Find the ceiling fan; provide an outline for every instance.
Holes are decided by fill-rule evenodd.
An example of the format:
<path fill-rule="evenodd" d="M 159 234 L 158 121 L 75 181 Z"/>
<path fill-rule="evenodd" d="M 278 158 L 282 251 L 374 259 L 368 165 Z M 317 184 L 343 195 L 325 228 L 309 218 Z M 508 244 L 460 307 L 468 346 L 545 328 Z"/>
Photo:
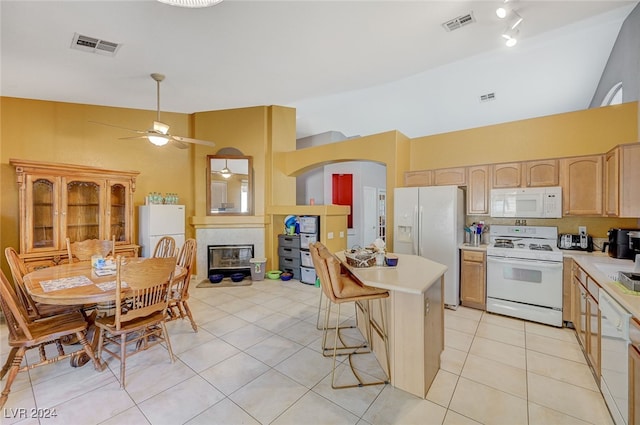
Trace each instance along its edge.
<path fill-rule="evenodd" d="M 179 148 L 184 149 L 188 147 L 187 143 L 198 144 L 212 147 L 216 144 L 213 142 L 173 135 L 169 133 L 170 126 L 160 121 L 160 82 L 164 80 L 165 75 L 157 73 L 149 74 L 156 83 L 157 87 L 157 115 L 152 127 L 147 130 L 136 130 L 110 124 L 93 121 L 90 122 L 123 129 L 140 134 L 139 136 L 126 137 L 120 139 L 146 139 L 153 144 L 159 146 L 163 146 L 170 142 L 175 146 Z"/>
<path fill-rule="evenodd" d="M 231 177 L 231 175 L 233 175 L 232 171 L 228 168 L 227 159 L 225 159 L 225 167 L 218 171 L 217 170 L 213 170 L 212 173 L 218 174 L 222 176 L 225 179 L 227 179 Z"/>

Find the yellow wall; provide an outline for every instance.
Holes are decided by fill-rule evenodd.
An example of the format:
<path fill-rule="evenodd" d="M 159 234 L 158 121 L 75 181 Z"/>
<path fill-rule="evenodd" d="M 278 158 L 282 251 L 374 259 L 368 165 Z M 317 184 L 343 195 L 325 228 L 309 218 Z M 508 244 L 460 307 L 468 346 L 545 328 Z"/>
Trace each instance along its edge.
<path fill-rule="evenodd" d="M 410 139 L 398 131 L 391 131 L 369 136 L 287 152 L 280 154 L 277 161 L 286 175 L 296 176 L 320 166 L 338 162 L 353 161 L 372 161 L 386 165 L 387 198 L 387 224 L 393 223 L 393 208 L 389 207 L 393 205 L 394 199 L 393 189 L 403 185 L 404 173 L 409 165 L 410 147 Z M 393 241 L 393 225 L 387 225 L 387 241 Z"/>
<path fill-rule="evenodd" d="M 542 117 L 416 138 L 411 140 L 410 171 L 492 163 L 571 156 L 606 152 L 616 145 L 638 141 L 638 101 L 625 104 Z"/>
<path fill-rule="evenodd" d="M 178 193 L 181 203 L 186 205 L 186 217 L 194 214 L 194 183 L 192 165 L 191 149 L 178 149 L 172 146 L 157 147 L 142 139 L 122 140 L 118 138 L 136 135 L 126 130 L 92 123 L 96 121 L 141 130 L 149 128 L 156 117 L 155 111 L 130 109 L 0 97 L 0 125 L 0 180 L 2 195 L 0 231 L 2 253 L 7 246 L 19 247 L 18 222 L 18 193 L 14 168 L 9 163 L 10 158 L 78 164 L 121 170 L 139 170 L 134 197 L 136 208 L 134 228 L 137 235 L 137 206 L 144 204 L 144 197 L 151 191 Z M 191 128 L 188 115 L 163 112 L 161 119 L 171 126 L 171 132 L 178 135 L 189 136 Z M 5 258 L 2 254 L 3 270 L 8 271 Z M 187 237 L 195 235 L 187 225 Z"/>
<path fill-rule="evenodd" d="M 265 238 L 270 238 L 274 230 L 266 211 L 272 205 L 295 205 L 295 176 L 318 166 L 340 161 L 367 160 L 387 164 L 387 205 L 393 205 L 393 188 L 403 185 L 404 171 L 598 153 L 603 153 L 618 144 L 638 141 L 638 106 L 637 102 L 411 139 L 396 131 L 388 132 L 295 151 L 295 109 L 277 106 L 262 106 L 191 114 L 163 113 L 161 119 L 170 125 L 172 133 L 214 141 L 217 145 L 213 148 L 198 145 L 182 150 L 172 146 L 156 147 L 143 140 L 118 140 L 133 134 L 126 130 L 89 123 L 96 121 L 134 129 L 147 129 L 155 118 L 155 111 L 97 106 L 1 97 L 0 102 L 0 181 L 2 189 L 0 234 L 1 248 L 18 245 L 18 196 L 14 169 L 8 164 L 11 158 L 78 164 L 140 172 L 134 197 L 135 206 L 142 205 L 147 194 L 153 191 L 178 193 L 192 223 L 203 225 L 215 224 L 237 226 L 249 225 L 265 227 Z M 214 154 L 223 147 L 233 147 L 254 158 L 254 217 L 206 217 L 206 155 Z M 590 217 L 595 221 L 590 228 L 604 229 L 616 221 Z M 393 210 L 388 207 L 388 238 L 392 240 Z M 187 225 L 187 236 L 195 236 L 194 228 Z M 574 222 L 564 220 L 558 222 L 572 227 Z M 3 270 L 8 271 L 2 255 Z"/>

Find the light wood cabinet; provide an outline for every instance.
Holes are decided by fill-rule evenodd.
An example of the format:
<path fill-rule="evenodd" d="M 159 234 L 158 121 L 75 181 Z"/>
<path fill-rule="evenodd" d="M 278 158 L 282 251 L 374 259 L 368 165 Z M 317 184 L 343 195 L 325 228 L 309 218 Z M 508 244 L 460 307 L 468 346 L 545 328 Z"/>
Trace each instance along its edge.
<path fill-rule="evenodd" d="M 563 304 L 562 317 L 564 322 L 574 322 L 574 315 L 573 308 L 574 304 L 572 282 L 572 277 L 574 269 L 574 261 L 570 258 L 563 258 Z"/>
<path fill-rule="evenodd" d="M 629 360 L 629 397 L 628 402 L 629 408 L 628 425 L 640 425 L 640 324 L 639 319 L 630 318 L 630 337 L 631 343 L 628 348 Z"/>
<path fill-rule="evenodd" d="M 109 170 L 83 166 L 11 159 L 10 163 L 15 167 L 19 188 L 20 252 L 29 270 L 50 266 L 66 261 L 66 240 L 67 236 L 72 242 L 88 239 L 109 239 L 116 236 L 116 251 L 122 255 L 136 256 L 138 247 L 133 242 L 133 193 L 135 189 L 135 179 L 139 172 Z"/>
<path fill-rule="evenodd" d="M 473 250 L 468 250 L 462 249 L 461 254 L 462 258 L 461 265 L 460 290 L 462 305 L 473 308 L 484 310 L 486 309 L 486 261 L 485 252 Z"/>
<path fill-rule="evenodd" d="M 433 176 L 434 181 L 433 182 L 434 185 L 458 185 L 462 186 L 466 185 L 466 167 L 456 167 L 458 168 L 437 169 L 433 171 L 434 175 Z"/>
<path fill-rule="evenodd" d="M 606 153 L 604 158 L 604 175 L 605 179 L 604 186 L 604 191 L 605 215 L 615 217 L 640 217 L 640 191 L 637 186 L 640 181 L 640 143 L 621 145 Z"/>
<path fill-rule="evenodd" d="M 538 187 L 559 186 L 559 174 L 558 159 L 551 159 L 547 160 L 530 161 L 523 163 L 523 184 L 527 187 Z"/>
<path fill-rule="evenodd" d="M 567 158 L 560 159 L 560 177 L 563 194 L 563 215 L 570 215 L 601 216 L 603 212 L 603 155 L 596 155 Z"/>
<path fill-rule="evenodd" d="M 407 187 L 432 186 L 433 182 L 433 170 L 421 170 L 417 171 L 404 172 L 404 186 Z"/>
<path fill-rule="evenodd" d="M 468 167 L 467 186 L 467 191 L 466 195 L 467 199 L 467 215 L 489 215 L 490 187 L 490 167 L 486 165 Z"/>
<path fill-rule="evenodd" d="M 598 384 L 600 380 L 601 353 L 600 352 L 601 330 L 601 317 L 598 305 L 598 298 L 599 286 L 578 266 L 573 267 L 573 280 L 574 290 L 576 295 L 574 320 L 574 324 L 578 337 L 579 341 Z"/>
<path fill-rule="evenodd" d="M 522 167 L 522 163 L 505 163 L 501 164 L 496 164 L 492 166 L 493 170 L 492 171 L 493 176 L 492 187 L 495 188 L 516 188 L 521 186 Z"/>
<path fill-rule="evenodd" d="M 424 294 L 418 295 L 400 291 L 392 291 L 389 299 L 391 335 L 390 345 L 392 353 L 391 372 L 392 382 L 395 387 L 421 398 L 425 397 L 440 367 L 440 357 L 444 347 L 444 321 L 443 278 L 438 282 L 433 283 Z M 405 342 L 400 345 L 399 341 Z"/>

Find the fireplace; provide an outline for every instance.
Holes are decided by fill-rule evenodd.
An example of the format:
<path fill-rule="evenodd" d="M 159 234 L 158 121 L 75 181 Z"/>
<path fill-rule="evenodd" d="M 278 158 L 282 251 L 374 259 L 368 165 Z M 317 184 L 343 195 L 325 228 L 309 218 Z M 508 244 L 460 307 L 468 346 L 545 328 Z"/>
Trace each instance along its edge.
<path fill-rule="evenodd" d="M 208 275 L 219 273 L 228 276 L 234 273 L 243 273 L 248 276 L 251 274 L 251 265 L 250 261 L 254 256 L 254 244 L 226 244 L 224 245 L 207 245 L 208 253 L 207 257 L 208 261 Z"/>

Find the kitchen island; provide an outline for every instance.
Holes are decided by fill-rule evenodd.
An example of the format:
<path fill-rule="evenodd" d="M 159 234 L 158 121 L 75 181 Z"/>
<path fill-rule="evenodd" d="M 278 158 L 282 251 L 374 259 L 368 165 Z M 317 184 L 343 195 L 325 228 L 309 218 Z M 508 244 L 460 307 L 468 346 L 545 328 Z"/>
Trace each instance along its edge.
<path fill-rule="evenodd" d="M 443 298 L 444 274 L 447 270 L 446 266 L 419 256 L 402 254 L 397 254 L 399 259 L 397 267 L 378 266 L 363 268 L 355 268 L 347 265 L 343 251 L 335 254 L 352 275 L 364 284 L 389 290 L 390 295 L 386 302 L 387 329 L 389 340 L 389 358 L 391 385 L 422 398 L 426 395 L 440 367 L 440 356 L 444 348 L 444 302 Z M 381 365 L 387 364 L 381 340 L 374 334 L 373 349 Z M 360 316 L 357 323 L 362 324 Z"/>

